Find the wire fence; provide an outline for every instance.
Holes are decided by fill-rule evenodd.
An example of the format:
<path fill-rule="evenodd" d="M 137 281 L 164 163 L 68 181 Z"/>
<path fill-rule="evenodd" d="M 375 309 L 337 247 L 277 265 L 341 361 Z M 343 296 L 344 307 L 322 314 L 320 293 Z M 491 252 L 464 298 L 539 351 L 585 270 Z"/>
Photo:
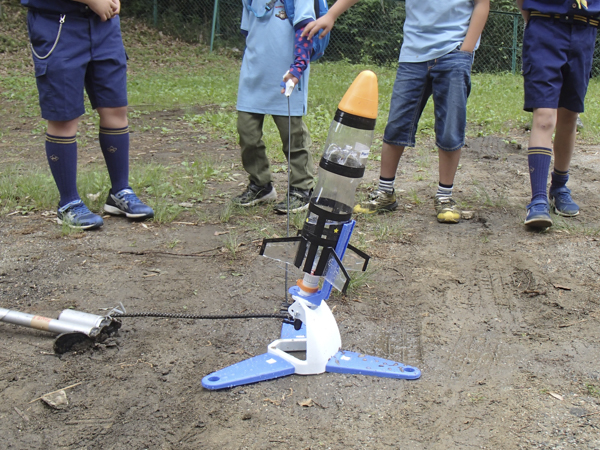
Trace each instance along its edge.
<path fill-rule="evenodd" d="M 142 18 L 163 31 L 184 40 L 205 43 L 213 50 L 226 49 L 242 50 L 245 44 L 240 29 L 242 6 L 241 0 L 131 0 L 123 5 L 123 14 Z M 405 17 L 405 2 L 397 0 L 363 0 L 341 15 L 331 33 L 330 43 L 321 61 L 336 61 L 343 60 L 353 63 L 370 63 L 385 65 L 397 63 L 403 36 L 402 27 Z M 481 73 L 520 72 L 523 29 L 524 23 L 520 14 L 492 11 L 486 24 L 472 71 Z M 600 76 L 600 45 L 596 45 L 592 76 Z"/>

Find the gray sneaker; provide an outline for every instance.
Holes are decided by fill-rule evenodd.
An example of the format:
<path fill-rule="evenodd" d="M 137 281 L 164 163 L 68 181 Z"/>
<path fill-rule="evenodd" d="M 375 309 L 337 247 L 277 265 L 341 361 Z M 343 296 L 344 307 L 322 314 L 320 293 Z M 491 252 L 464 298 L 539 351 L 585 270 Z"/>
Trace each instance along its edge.
<path fill-rule="evenodd" d="M 268 202 L 272 202 L 277 200 L 277 194 L 274 186 L 270 183 L 265 186 L 259 186 L 251 182 L 250 182 L 245 191 L 232 199 L 232 203 L 245 207 L 252 206 L 259 203 Z"/>
<path fill-rule="evenodd" d="M 275 205 L 274 210 L 278 213 L 285 214 L 289 211 L 290 213 L 294 213 L 306 210 L 308 209 L 311 194 L 313 190 L 304 190 L 292 187 L 290 190 L 289 199 L 289 208 L 287 201 L 287 194 L 285 199 L 281 202 Z"/>
<path fill-rule="evenodd" d="M 387 212 L 396 210 L 398 205 L 395 194 L 395 189 L 391 194 L 378 189 L 371 193 L 368 201 L 363 202 L 356 205 L 353 210 L 355 214 L 369 214 Z"/>

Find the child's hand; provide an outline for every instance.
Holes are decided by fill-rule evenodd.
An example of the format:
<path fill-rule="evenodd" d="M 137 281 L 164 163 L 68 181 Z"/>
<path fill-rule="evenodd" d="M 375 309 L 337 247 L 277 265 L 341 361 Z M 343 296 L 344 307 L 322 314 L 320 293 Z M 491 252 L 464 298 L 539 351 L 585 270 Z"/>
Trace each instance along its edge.
<path fill-rule="evenodd" d="M 318 37 L 321 38 L 328 34 L 334 26 L 335 20 L 329 14 L 325 14 L 325 15 L 321 17 L 314 21 L 308 23 L 305 27 L 302 33 L 301 37 L 307 36 L 308 39 L 312 39 L 321 29 L 323 30 Z"/>
<path fill-rule="evenodd" d="M 76 0 L 87 5 L 91 10 L 99 16 L 102 21 L 108 20 L 114 17 L 120 10 L 120 0 Z"/>
<path fill-rule="evenodd" d="M 284 75 L 282 85 L 283 86 L 286 86 L 288 81 L 291 80 L 293 84 L 294 88 L 298 83 L 299 81 L 300 80 L 288 72 Z M 286 88 L 282 86 L 281 92 L 281 94 L 285 94 L 286 92 Z M 288 96 L 291 95 L 291 91 L 290 91 Z"/>
<path fill-rule="evenodd" d="M 113 11 L 115 15 L 121 14 L 120 13 L 120 9 L 121 5 L 120 0 L 112 0 L 113 6 Z"/>

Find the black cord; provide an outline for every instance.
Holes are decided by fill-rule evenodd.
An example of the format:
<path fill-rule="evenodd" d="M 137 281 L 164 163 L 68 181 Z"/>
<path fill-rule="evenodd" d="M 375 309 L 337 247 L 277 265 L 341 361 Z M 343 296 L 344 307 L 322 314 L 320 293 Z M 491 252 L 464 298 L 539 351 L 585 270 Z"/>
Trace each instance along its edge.
<path fill-rule="evenodd" d="M 164 318 L 187 319 L 240 319 L 263 318 L 288 319 L 290 318 L 289 314 L 243 314 L 221 315 L 204 315 L 192 314 L 170 313 L 141 312 L 137 313 L 121 313 L 111 314 L 110 318 L 121 318 L 144 317 Z"/>

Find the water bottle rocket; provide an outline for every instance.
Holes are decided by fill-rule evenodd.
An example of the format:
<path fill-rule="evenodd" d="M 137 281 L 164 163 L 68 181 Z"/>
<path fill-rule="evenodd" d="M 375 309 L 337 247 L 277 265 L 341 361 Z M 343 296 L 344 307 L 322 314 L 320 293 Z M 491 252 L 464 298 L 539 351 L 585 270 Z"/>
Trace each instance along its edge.
<path fill-rule="evenodd" d="M 378 106 L 377 76 L 372 71 L 363 71 L 356 78 L 343 97 L 332 121 L 319 165 L 318 182 L 311 196 L 304 225 L 298 236 L 263 240 L 260 255 L 280 261 L 303 272 L 303 277 L 289 289 L 293 302 L 288 311 L 293 320 L 282 324 L 281 337 L 267 346 L 267 352 L 218 371 L 203 378 L 202 385 L 208 389 L 221 389 L 275 378 L 292 374 L 308 375 L 329 372 L 361 374 L 392 378 L 416 379 L 420 377 L 420 370 L 397 362 L 353 352 L 341 350 L 341 338 L 336 321 L 326 302 L 333 287 L 343 292 L 347 289 L 350 279 L 348 271 L 365 271 L 370 257 L 348 243 L 356 223 L 351 217 L 355 199 L 356 188 L 363 176 L 373 138 Z"/>

